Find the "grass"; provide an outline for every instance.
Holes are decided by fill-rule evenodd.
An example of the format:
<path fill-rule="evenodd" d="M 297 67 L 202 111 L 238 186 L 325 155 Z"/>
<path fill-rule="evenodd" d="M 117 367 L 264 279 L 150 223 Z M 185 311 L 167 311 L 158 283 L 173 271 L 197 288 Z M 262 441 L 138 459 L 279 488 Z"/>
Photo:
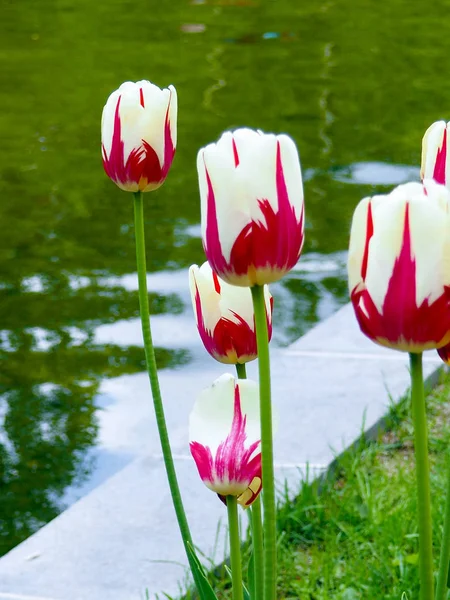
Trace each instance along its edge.
<path fill-rule="evenodd" d="M 338 459 L 336 466 L 326 479 L 304 484 L 296 501 L 285 501 L 278 509 L 278 598 L 288 600 L 412 600 L 418 598 L 418 539 L 416 519 L 416 496 L 413 445 L 413 432 L 408 399 L 404 400 L 390 410 L 387 421 L 387 429 L 380 433 L 376 441 L 361 440 L 359 444 Z M 435 564 L 437 569 L 443 518 L 450 437 L 450 375 L 442 375 L 441 383 L 427 395 L 433 509 Z M 224 567 L 218 567 L 211 576 L 219 599 L 231 598 L 229 578 Z M 243 552 L 248 556 L 248 546 Z"/>

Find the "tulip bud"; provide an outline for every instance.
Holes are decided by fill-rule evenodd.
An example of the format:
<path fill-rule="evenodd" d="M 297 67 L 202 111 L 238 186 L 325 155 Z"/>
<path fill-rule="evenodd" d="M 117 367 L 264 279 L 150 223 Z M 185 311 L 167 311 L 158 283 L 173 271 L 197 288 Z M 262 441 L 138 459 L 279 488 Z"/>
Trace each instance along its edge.
<path fill-rule="evenodd" d="M 391 348 L 415 353 L 434 348 L 439 348 L 450 342 L 450 222 L 449 213 L 450 195 L 446 188 L 430 180 L 426 180 L 424 184 L 412 183 L 398 186 L 390 194 L 363 199 L 357 207 L 353 217 L 350 241 L 348 270 L 351 299 L 360 327 L 364 334 L 377 343 Z"/>
<path fill-rule="evenodd" d="M 200 268 L 196 265 L 190 266 L 189 275 L 191 296 L 199 334 L 207 351 L 218 361 L 227 364 L 245 363 L 257 358 L 257 349 L 254 314 L 251 292 L 248 288 L 240 288 L 229 284 L 220 279 L 212 270 L 206 261 Z M 264 289 L 269 337 L 269 342 L 272 334 L 272 312 L 273 300 L 266 285 Z"/>
<path fill-rule="evenodd" d="M 177 96 L 175 88 L 171 86 L 167 89 L 161 89 L 148 81 L 140 81 L 136 83 L 128 82 L 123 83 L 120 88 L 111 94 L 103 110 L 101 127 L 103 164 L 106 174 L 123 190 L 133 192 L 141 191 L 145 192 L 157 189 L 164 181 L 170 168 L 175 152 L 177 137 Z"/>
<path fill-rule="evenodd" d="M 297 149 L 292 139 L 285 135 L 266 134 L 248 129 L 239 129 L 233 132 L 225 132 L 217 142 L 199 150 L 197 161 L 201 200 L 202 234 L 204 249 L 211 267 L 222 279 L 233 285 L 242 286 L 260 285 L 278 280 L 297 263 L 304 242 L 304 211 L 302 177 Z"/>
<path fill-rule="evenodd" d="M 422 145 L 421 179 L 433 179 L 438 183 L 446 185 L 449 181 L 450 169 L 447 149 L 449 129 L 450 123 L 445 124 L 445 121 L 439 121 L 432 124 L 427 130 L 424 135 Z"/>
<path fill-rule="evenodd" d="M 189 419 L 189 436 L 191 453 L 196 463 L 200 477 L 207 487 L 221 496 L 236 495 L 238 502 L 246 508 L 257 498 L 262 486 L 260 434 L 259 399 L 258 385 L 249 379 L 237 380 L 230 374 L 224 374 L 199 395 Z"/>

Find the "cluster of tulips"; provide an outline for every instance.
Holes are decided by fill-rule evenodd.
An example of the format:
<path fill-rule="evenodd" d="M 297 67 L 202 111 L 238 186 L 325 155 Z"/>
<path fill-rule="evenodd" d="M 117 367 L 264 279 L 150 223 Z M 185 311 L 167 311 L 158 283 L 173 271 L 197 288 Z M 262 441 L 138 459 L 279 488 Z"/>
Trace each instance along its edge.
<path fill-rule="evenodd" d="M 299 260 L 304 240 L 304 207 L 301 169 L 297 150 L 292 138 L 243 128 L 224 133 L 217 142 L 199 150 L 197 163 L 201 204 L 202 241 L 207 261 L 201 266 L 193 265 L 189 271 L 189 283 L 198 331 L 206 349 L 217 361 L 236 367 L 236 377 L 226 373 L 198 395 L 189 424 L 190 449 L 201 479 L 226 504 L 229 525 L 232 590 L 234 600 L 274 600 L 277 596 L 275 497 L 272 438 L 273 428 L 268 344 L 271 336 L 273 300 L 267 285 L 282 278 Z M 423 385 L 422 352 L 436 348 L 444 361 L 450 360 L 450 193 L 446 187 L 450 166 L 447 156 L 447 124 L 441 121 L 430 126 L 423 139 L 421 182 L 400 185 L 389 194 L 362 199 L 355 211 L 351 230 L 348 267 L 350 296 L 361 331 L 378 344 L 410 353 L 411 395 L 414 421 L 418 503 L 420 600 L 444 600 L 447 596 L 447 579 L 450 555 L 450 502 L 448 498 L 436 592 L 431 540 L 432 533 L 426 414 Z M 199 597 L 204 600 L 217 598 L 197 557 L 184 510 L 169 443 L 151 335 L 147 287 L 144 238 L 143 193 L 156 190 L 167 177 L 176 150 L 177 93 L 173 86 L 163 90 L 148 81 L 126 82 L 107 99 L 102 118 L 102 153 L 105 172 L 118 186 L 134 195 L 136 249 L 140 307 L 145 352 L 155 411 L 168 478 L 181 535 Z M 244 581 L 241 563 L 238 505 L 251 511 L 252 557 L 248 574 Z M 259 384 L 246 378 L 245 363 L 258 358 Z"/>

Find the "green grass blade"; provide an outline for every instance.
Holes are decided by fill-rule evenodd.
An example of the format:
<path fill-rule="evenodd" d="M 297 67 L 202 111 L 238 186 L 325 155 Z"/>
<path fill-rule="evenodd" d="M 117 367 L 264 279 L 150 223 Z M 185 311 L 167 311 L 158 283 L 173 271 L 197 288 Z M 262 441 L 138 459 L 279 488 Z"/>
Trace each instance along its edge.
<path fill-rule="evenodd" d="M 218 599 L 209 582 L 206 576 L 204 569 L 197 556 L 193 548 L 188 541 L 188 551 L 191 558 L 190 565 L 195 584 L 196 586 L 201 600 L 218 600 Z"/>

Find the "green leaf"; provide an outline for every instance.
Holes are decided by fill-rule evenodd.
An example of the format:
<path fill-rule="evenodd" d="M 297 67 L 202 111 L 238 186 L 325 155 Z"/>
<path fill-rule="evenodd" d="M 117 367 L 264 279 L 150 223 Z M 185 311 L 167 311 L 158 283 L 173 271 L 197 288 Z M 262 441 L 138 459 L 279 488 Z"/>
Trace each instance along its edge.
<path fill-rule="evenodd" d="M 194 548 L 188 543 L 188 548 L 190 561 L 190 566 L 194 581 L 201 600 L 218 600 L 218 599 L 209 582 L 206 576 L 205 571 L 196 554 Z"/>
<path fill-rule="evenodd" d="M 248 590 L 244 584 L 243 585 L 243 592 L 244 600 L 254 600 L 252 596 L 250 594 Z M 231 570 L 226 563 L 224 566 L 226 571 L 230 578 L 230 580 L 232 579 L 232 575 Z"/>
<path fill-rule="evenodd" d="M 408 554 L 405 558 L 405 562 L 409 564 L 416 565 L 418 564 L 419 558 L 419 554 L 417 553 L 410 553 L 412 554 Z"/>

